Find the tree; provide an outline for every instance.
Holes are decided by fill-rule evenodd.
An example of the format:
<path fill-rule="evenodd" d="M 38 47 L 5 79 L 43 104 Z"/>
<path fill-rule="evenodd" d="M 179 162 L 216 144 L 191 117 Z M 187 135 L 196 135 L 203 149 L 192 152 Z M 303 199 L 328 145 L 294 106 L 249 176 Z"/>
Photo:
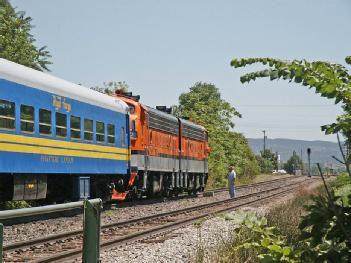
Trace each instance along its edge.
<path fill-rule="evenodd" d="M 293 174 L 295 170 L 302 170 L 303 164 L 302 160 L 301 159 L 296 153 L 297 152 L 293 151 L 293 154 L 284 165 L 284 169 L 290 174 Z"/>
<path fill-rule="evenodd" d="M 39 48 L 35 47 L 35 40 L 33 36 L 30 32 L 33 27 L 31 24 L 32 18 L 25 16 L 25 12 L 16 12 L 7 0 L 0 0 L 0 57 L 41 71 L 46 70 L 48 71 L 48 65 L 52 63 L 49 60 L 51 56 L 46 46 Z"/>
<path fill-rule="evenodd" d="M 256 158 L 258 162 L 260 168 L 260 172 L 265 174 L 269 174 L 273 172 L 271 171 L 274 169 L 278 170 L 278 156 L 269 149 L 265 149 L 264 151 L 260 151 L 260 155 L 257 155 Z"/>
<path fill-rule="evenodd" d="M 90 88 L 92 89 L 99 92 L 109 95 L 115 94 L 114 93 L 118 90 L 122 90 L 123 92 L 127 92 L 129 88 L 129 85 L 124 81 L 110 81 L 108 82 L 104 82 L 102 87 L 97 86 Z"/>
<path fill-rule="evenodd" d="M 274 168 L 274 166 L 271 160 L 264 158 L 260 155 L 257 155 L 256 158 L 258 162 L 260 168 L 260 172 L 264 174 L 270 174 Z"/>
<path fill-rule="evenodd" d="M 278 157 L 276 153 L 274 153 L 269 149 L 264 149 L 266 150 L 259 152 L 261 153 L 261 157 L 265 159 L 266 160 L 270 161 L 273 167 L 273 168 L 277 170 L 278 168 Z"/>
<path fill-rule="evenodd" d="M 230 129 L 234 127 L 233 117 L 241 117 L 239 112 L 227 102 L 221 98 L 221 95 L 215 85 L 207 83 L 198 82 L 191 88 L 189 92 L 181 94 L 179 98 L 179 105 L 174 107 L 174 114 L 181 117 L 186 117 L 198 124 L 203 125 L 208 130 L 209 138 L 209 144 L 211 148 L 211 153 L 209 159 L 209 184 L 213 186 L 220 186 L 226 184 L 226 177 L 228 166 L 232 164 L 236 166 L 239 176 L 253 176 L 258 173 L 258 166 L 254 155 L 250 149 L 246 140 L 243 135 L 231 131 Z"/>
<path fill-rule="evenodd" d="M 328 134 L 341 132 L 346 139 L 347 148 L 351 149 L 351 76 L 346 68 L 339 64 L 321 61 L 309 62 L 305 60 L 298 60 L 288 61 L 270 58 L 243 58 L 231 60 L 231 66 L 236 68 L 257 63 L 270 66 L 263 70 L 249 73 L 240 77 L 241 83 L 248 82 L 257 78 L 269 77 L 271 80 L 278 79 L 282 79 L 296 82 L 301 84 L 310 88 L 315 88 L 316 92 L 322 96 L 334 100 L 336 104 L 340 103 L 345 113 L 337 117 L 336 122 L 320 127 Z M 348 171 L 351 178 L 350 166 L 351 162 L 351 156 L 349 155 L 344 157 L 344 162 Z M 345 62 L 351 65 L 351 57 L 346 57 Z"/>

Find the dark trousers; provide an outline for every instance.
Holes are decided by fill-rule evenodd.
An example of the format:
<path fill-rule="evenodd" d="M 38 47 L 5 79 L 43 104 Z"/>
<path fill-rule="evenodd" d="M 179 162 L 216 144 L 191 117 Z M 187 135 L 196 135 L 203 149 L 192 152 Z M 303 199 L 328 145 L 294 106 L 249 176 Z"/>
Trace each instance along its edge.
<path fill-rule="evenodd" d="M 235 196 L 235 181 L 229 181 L 229 190 L 230 198 L 234 198 Z"/>

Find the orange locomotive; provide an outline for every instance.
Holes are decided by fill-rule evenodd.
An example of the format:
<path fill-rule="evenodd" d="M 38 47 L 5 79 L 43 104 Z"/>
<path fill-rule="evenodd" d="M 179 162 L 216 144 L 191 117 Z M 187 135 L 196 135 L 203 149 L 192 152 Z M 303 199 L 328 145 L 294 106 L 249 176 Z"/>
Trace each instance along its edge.
<path fill-rule="evenodd" d="M 149 196 L 162 195 L 166 196 L 177 195 L 182 192 L 187 192 L 190 194 L 194 194 L 199 191 L 203 191 L 207 181 L 208 173 L 208 156 L 209 152 L 207 131 L 204 127 L 174 116 L 170 114 L 170 110 L 165 107 L 157 107 L 154 109 L 139 102 L 139 96 L 134 96 L 130 93 L 125 93 L 117 91 L 115 96 L 127 103 L 130 109 L 131 158 L 131 175 L 128 182 L 119 182 L 113 191 L 112 199 L 122 200 L 126 198 L 127 193 L 139 196 L 145 195 Z"/>

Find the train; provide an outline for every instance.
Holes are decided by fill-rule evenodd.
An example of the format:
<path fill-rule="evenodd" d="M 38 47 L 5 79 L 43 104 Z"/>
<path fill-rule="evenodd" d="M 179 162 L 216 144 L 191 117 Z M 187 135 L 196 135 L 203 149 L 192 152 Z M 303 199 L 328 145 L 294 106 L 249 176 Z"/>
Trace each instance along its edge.
<path fill-rule="evenodd" d="M 152 108 L 139 102 L 140 97 L 120 91 L 110 96 L 4 59 L 0 59 L 0 201 L 15 200 L 30 200 L 63 202 L 69 200 L 78 200 L 90 198 L 100 198 L 105 201 L 114 200 L 122 201 L 127 199 L 148 196 L 176 196 L 181 193 L 195 194 L 204 190 L 208 176 L 208 158 L 210 151 L 206 129 L 188 120 L 171 115 L 166 107 Z"/>

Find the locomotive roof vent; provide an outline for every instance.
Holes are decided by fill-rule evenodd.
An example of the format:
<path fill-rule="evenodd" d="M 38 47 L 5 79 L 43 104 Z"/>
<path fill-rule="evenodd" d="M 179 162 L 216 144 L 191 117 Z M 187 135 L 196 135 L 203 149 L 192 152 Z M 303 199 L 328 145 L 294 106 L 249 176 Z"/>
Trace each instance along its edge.
<path fill-rule="evenodd" d="M 121 96 L 127 97 L 137 102 L 139 102 L 140 99 L 140 95 L 133 95 L 132 92 L 127 92 L 120 89 L 119 89 L 117 90 L 116 91 L 116 95 Z"/>
<path fill-rule="evenodd" d="M 166 106 L 156 106 L 156 109 L 163 112 L 170 114 L 172 113 L 172 108 L 171 107 L 167 108 Z"/>

